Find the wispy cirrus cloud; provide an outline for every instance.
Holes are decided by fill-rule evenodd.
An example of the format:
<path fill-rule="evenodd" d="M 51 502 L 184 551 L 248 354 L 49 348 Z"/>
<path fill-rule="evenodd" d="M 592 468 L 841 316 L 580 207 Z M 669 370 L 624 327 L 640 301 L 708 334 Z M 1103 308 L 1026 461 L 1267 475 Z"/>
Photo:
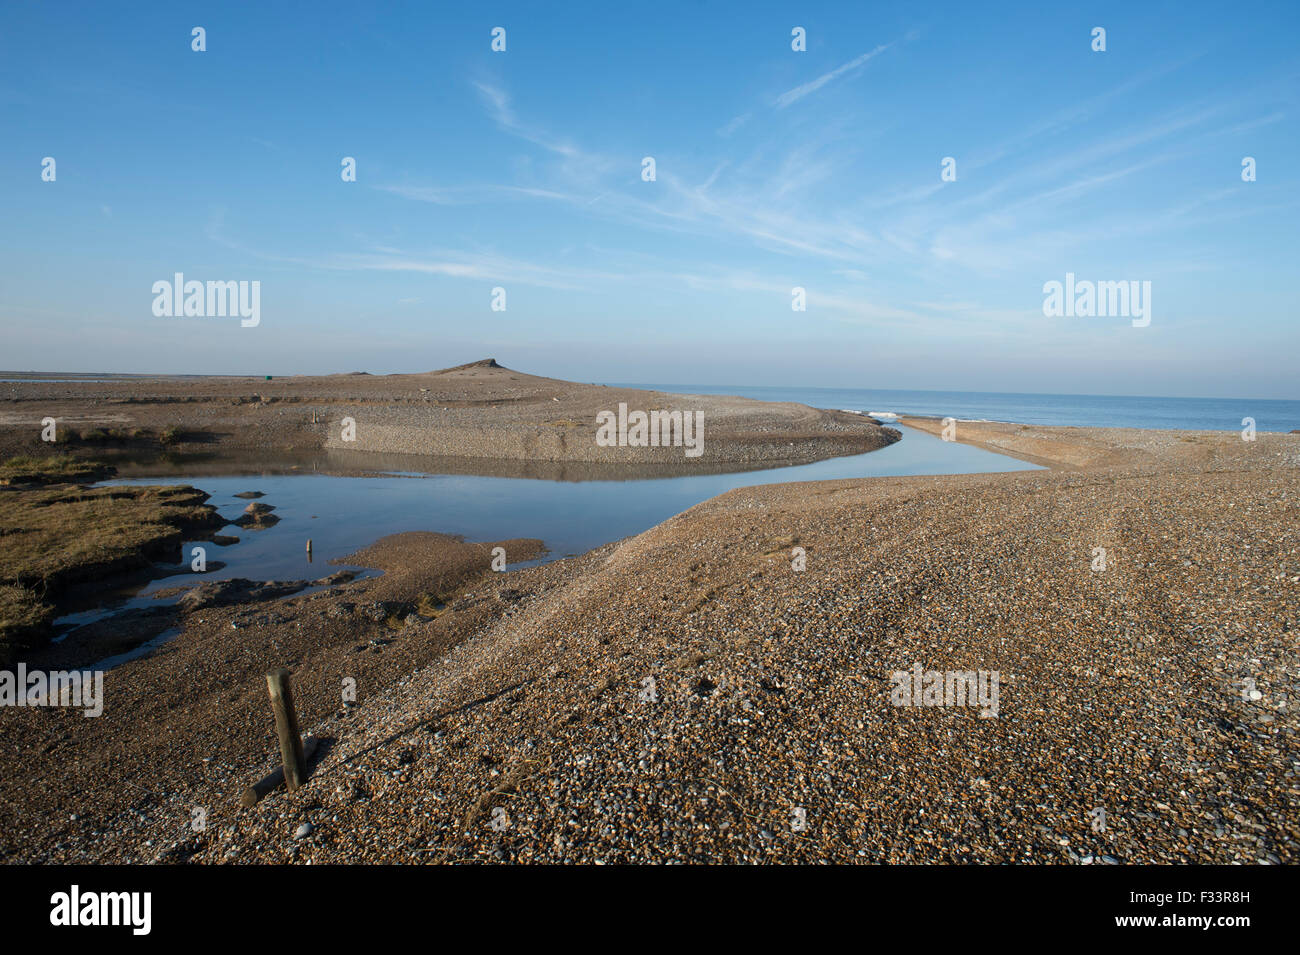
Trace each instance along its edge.
<path fill-rule="evenodd" d="M 961 185 L 939 181 L 937 166 L 909 181 L 890 174 L 862 177 L 860 152 L 883 131 L 831 118 L 809 124 L 804 109 L 791 131 L 751 136 L 748 156 L 710 141 L 660 145 L 657 182 L 641 183 L 633 173 L 642 152 L 591 149 L 520 115 L 501 84 L 474 84 L 488 114 L 501 129 L 546 151 L 526 164 L 528 182 L 446 186 L 390 184 L 374 187 L 408 200 L 446 206 L 495 201 L 542 201 L 565 207 L 565 213 L 615 222 L 629 240 L 619 254 L 602 257 L 602 264 L 642 246 L 656 250 L 634 269 L 594 270 L 486 255 L 464 258 L 448 253 L 331 258 L 327 267 L 417 272 L 471 280 L 516 281 L 567 289 L 584 289 L 603 282 L 721 290 L 767 297 L 788 296 L 790 285 L 808 286 L 810 303 L 847 321 L 893 325 L 937 321 L 932 308 L 908 305 L 899 288 L 926 288 L 962 276 L 995 276 L 1047 267 L 1090 246 L 1144 237 L 1189 220 L 1188 213 L 1147 206 L 1132 212 L 1095 200 L 1158 167 L 1204 151 L 1231 115 L 1239 131 L 1279 121 L 1280 110 L 1252 120 L 1224 96 L 1147 118 L 1131 112 L 1131 93 L 1140 86 L 1171 71 L 1172 67 L 1134 76 L 1084 102 L 1014 127 L 959 162 Z M 700 251 L 722 263 L 769 253 L 789 260 L 788 278 L 777 281 L 770 272 L 706 274 L 689 267 Z M 770 119 L 781 124 L 782 109 L 849 75 L 896 44 L 886 43 L 776 98 Z M 992 306 L 950 310 L 967 323 L 1020 320 L 1022 310 Z M 1197 210 L 1197 218 L 1252 213 L 1211 203 Z M 758 114 L 748 111 L 717 130 L 725 139 Z M 682 242 L 647 242 L 647 232 L 680 233 Z M 1126 108 L 1123 125 L 1103 122 L 1121 104 Z M 563 262 L 569 257 L 547 248 L 535 257 Z"/>
<path fill-rule="evenodd" d="M 725 137 L 729 137 L 749 121 L 753 113 L 747 112 L 734 117 L 718 130 L 718 135 Z"/>
<path fill-rule="evenodd" d="M 823 87 L 834 80 L 858 69 L 875 57 L 895 44 L 892 40 L 890 43 L 882 44 L 833 70 L 821 75 L 813 80 L 787 91 L 776 98 L 773 104 L 777 109 L 783 109 Z"/>
<path fill-rule="evenodd" d="M 475 82 L 475 86 L 483 100 L 487 103 L 496 122 L 502 129 L 555 153 L 568 158 L 576 158 L 581 155 L 580 151 L 572 145 L 519 122 L 512 108 L 508 94 L 500 88 L 484 82 Z"/>
<path fill-rule="evenodd" d="M 499 184 L 488 184 L 448 187 L 382 184 L 371 188 L 414 201 L 440 205 L 465 205 L 495 198 L 531 198 L 568 201 L 576 201 L 578 196 L 548 189 Z"/>

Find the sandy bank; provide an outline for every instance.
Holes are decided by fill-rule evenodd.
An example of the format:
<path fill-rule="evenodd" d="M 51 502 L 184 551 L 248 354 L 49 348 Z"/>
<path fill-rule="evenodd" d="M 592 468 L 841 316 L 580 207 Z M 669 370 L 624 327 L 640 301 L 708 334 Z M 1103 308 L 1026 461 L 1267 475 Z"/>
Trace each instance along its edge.
<path fill-rule="evenodd" d="M 1087 427 L 1056 427 L 997 422 L 956 421 L 951 433 L 954 440 L 1051 467 L 1071 469 L 1116 467 L 1166 469 L 1248 469 L 1271 468 L 1287 469 L 1300 466 L 1300 448 L 1293 435 L 1271 432 L 1258 432 L 1254 441 L 1243 441 L 1239 432 L 1163 430 Z M 943 418 L 903 416 L 898 420 L 905 425 L 940 437 L 944 432 Z"/>
<path fill-rule="evenodd" d="M 898 433 L 860 415 L 734 397 L 673 394 L 575 383 L 534 376 L 501 367 L 491 359 L 426 374 L 373 376 L 364 374 L 278 378 L 131 379 L 104 381 L 25 381 L 0 384 L 0 455 L 49 453 L 51 446 L 40 441 L 41 419 L 55 417 L 64 449 L 100 456 L 165 450 L 171 456 L 199 454 L 278 456 L 335 450 L 352 454 L 439 456 L 465 460 L 595 464 L 613 470 L 654 468 L 659 473 L 693 473 L 701 468 L 774 466 L 867 452 L 897 440 Z M 617 414 L 621 403 L 631 411 L 702 414 L 704 430 L 700 456 L 686 457 L 683 447 L 602 447 L 596 442 L 597 416 L 605 410 Z"/>

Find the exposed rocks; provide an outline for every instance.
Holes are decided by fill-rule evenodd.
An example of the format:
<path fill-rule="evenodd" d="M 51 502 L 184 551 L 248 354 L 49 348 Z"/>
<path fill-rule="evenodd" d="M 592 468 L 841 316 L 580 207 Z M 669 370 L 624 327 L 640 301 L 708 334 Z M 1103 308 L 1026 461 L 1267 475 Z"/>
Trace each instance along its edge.
<path fill-rule="evenodd" d="M 280 518 L 272 513 L 275 507 L 258 502 L 248 504 L 243 513 L 234 523 L 242 527 L 254 530 L 264 529 L 278 523 Z"/>
<path fill-rule="evenodd" d="M 312 583 L 304 580 L 255 582 L 241 577 L 229 580 L 206 581 L 187 591 L 177 602 L 177 608 L 187 612 L 193 612 L 202 608 L 254 602 L 279 598 L 298 592 Z"/>

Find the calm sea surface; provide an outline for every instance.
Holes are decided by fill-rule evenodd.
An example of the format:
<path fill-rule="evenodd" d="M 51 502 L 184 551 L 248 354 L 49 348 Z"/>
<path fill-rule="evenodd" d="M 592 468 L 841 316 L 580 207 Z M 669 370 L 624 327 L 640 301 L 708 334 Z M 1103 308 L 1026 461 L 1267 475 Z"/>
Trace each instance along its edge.
<path fill-rule="evenodd" d="M 1288 431 L 1300 428 L 1300 400 L 1276 400 L 1138 397 L 818 388 L 798 387 L 669 385 L 665 384 L 637 384 L 630 386 L 682 393 L 737 395 L 770 401 L 795 401 L 816 407 L 867 412 L 892 412 L 973 420 L 1009 421 L 1029 424 L 1197 430 L 1241 430 L 1243 417 L 1255 418 L 1257 431 Z"/>

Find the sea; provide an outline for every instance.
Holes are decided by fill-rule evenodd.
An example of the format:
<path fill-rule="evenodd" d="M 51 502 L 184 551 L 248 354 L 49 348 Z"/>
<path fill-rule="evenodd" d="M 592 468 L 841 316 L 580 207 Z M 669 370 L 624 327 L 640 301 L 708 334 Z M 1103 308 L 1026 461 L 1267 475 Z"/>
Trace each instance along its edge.
<path fill-rule="evenodd" d="M 1254 420 L 1256 431 L 1289 431 L 1300 428 L 1300 400 L 1045 394 L 841 388 L 618 383 L 620 387 L 633 387 L 688 394 L 733 395 L 768 401 L 793 401 L 816 407 L 872 413 L 903 413 L 920 416 L 953 417 L 959 420 L 1013 422 L 1037 425 L 1231 431 L 1244 429 L 1246 417 Z"/>

